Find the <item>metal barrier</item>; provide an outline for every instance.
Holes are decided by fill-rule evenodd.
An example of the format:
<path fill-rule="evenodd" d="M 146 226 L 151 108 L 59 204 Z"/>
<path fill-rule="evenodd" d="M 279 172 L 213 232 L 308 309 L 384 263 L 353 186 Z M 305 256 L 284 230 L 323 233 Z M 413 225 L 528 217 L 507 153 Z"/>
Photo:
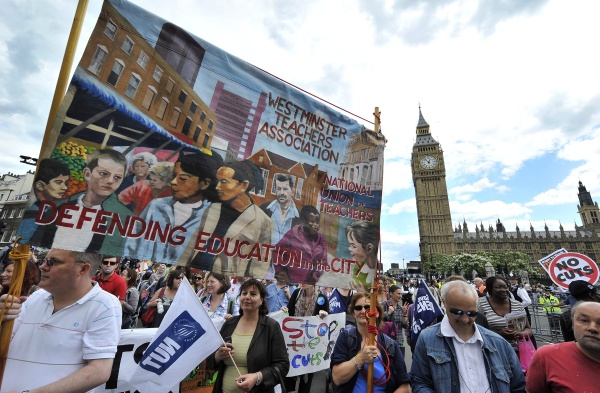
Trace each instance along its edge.
<path fill-rule="evenodd" d="M 544 310 L 544 305 L 540 305 L 539 303 L 535 303 L 528 306 L 531 316 L 531 328 L 537 341 L 545 341 L 551 343 L 564 342 L 559 322 L 561 313 L 565 311 L 570 310 L 570 306 L 562 306 L 560 312 L 551 313 Z"/>

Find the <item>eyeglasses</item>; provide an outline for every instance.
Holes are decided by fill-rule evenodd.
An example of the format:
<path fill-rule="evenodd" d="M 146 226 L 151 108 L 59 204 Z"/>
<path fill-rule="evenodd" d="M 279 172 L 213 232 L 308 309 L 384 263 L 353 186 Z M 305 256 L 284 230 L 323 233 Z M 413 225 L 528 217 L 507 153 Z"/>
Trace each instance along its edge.
<path fill-rule="evenodd" d="M 104 265 L 108 265 L 112 266 L 117 265 L 118 262 L 114 261 L 102 261 L 103 266 Z"/>
<path fill-rule="evenodd" d="M 356 305 L 353 307 L 354 311 L 358 311 L 359 312 L 363 310 L 363 307 L 366 310 L 370 310 L 370 305 L 366 304 L 368 305 Z"/>
<path fill-rule="evenodd" d="M 450 311 L 449 312 L 459 317 L 465 314 L 470 318 L 474 318 L 479 314 L 478 311 L 465 311 L 453 308 L 452 308 L 448 310 Z"/>
<path fill-rule="evenodd" d="M 195 276 L 195 278 L 194 276 L 195 280 L 203 280 L 204 278 L 200 276 Z"/>
<path fill-rule="evenodd" d="M 52 267 L 53 266 L 57 263 L 59 263 L 61 262 L 51 258 L 43 258 L 39 264 L 39 266 L 41 266 L 45 263 L 48 267 Z M 85 263 L 85 261 L 75 261 L 75 263 Z"/>

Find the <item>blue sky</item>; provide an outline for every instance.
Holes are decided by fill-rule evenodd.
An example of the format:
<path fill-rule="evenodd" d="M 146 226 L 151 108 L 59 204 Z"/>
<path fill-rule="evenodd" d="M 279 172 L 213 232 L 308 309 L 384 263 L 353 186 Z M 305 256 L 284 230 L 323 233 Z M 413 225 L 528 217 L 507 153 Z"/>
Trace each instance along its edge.
<path fill-rule="evenodd" d="M 582 180 L 596 201 L 600 198 L 599 152 L 600 97 L 598 64 L 596 50 L 600 27 L 597 21 L 600 3 L 592 0 L 482 1 L 473 0 L 411 1 L 375 0 L 310 0 L 299 2 L 276 0 L 253 2 L 239 0 L 224 1 L 148 0 L 133 2 L 181 26 L 216 46 L 369 120 L 376 105 L 381 109 L 382 131 L 387 136 L 382 229 L 383 265 L 418 259 L 418 231 L 410 165 L 410 157 L 420 105 L 434 137 L 441 143 L 445 155 L 453 225 L 466 220 L 472 230 L 477 223 L 486 227 L 500 218 L 508 230 L 519 227 L 556 230 L 561 222 L 566 230 L 581 222 L 577 213 L 577 181 Z M 76 2 L 72 0 L 5 0 L 0 18 L 0 152 L 0 172 L 22 173 L 31 168 L 19 163 L 19 155 L 37 156 Z M 90 0 L 82 37 L 84 43 L 95 24 L 102 2 Z M 80 44 L 76 60 L 80 58 L 84 44 Z"/>

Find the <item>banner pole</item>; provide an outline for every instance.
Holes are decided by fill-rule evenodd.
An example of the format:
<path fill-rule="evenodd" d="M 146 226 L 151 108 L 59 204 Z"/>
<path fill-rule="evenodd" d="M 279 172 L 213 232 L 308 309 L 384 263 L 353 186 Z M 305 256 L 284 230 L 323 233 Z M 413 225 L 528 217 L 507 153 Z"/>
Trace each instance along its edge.
<path fill-rule="evenodd" d="M 370 311 L 368 324 L 375 327 L 375 329 L 368 329 L 368 340 L 369 346 L 376 345 L 376 341 L 377 317 L 377 297 L 379 273 L 379 259 L 376 258 L 375 274 L 373 276 L 373 282 L 371 286 L 370 305 Z M 373 393 L 374 391 L 373 381 L 374 371 L 374 363 L 370 363 L 368 366 L 367 379 L 367 393 Z M 380 121 L 380 114 L 379 107 L 375 107 L 374 118 L 375 118 L 374 127 L 375 133 L 379 133 Z M 380 254 L 381 252 L 381 248 L 379 248 Z"/>
<path fill-rule="evenodd" d="M 66 93 L 69 81 L 69 78 L 79 38 L 82 28 L 85 15 L 89 0 L 79 0 L 73 21 L 58 78 L 50 110 L 40 151 L 39 157 L 42 158 L 48 142 L 53 125 L 63 98 Z"/>
<path fill-rule="evenodd" d="M 22 245 L 14 245 L 8 256 L 14 261 L 14 268 L 13 275 L 8 294 L 15 297 L 20 297 L 22 286 L 28 260 L 30 257 L 30 245 Z M 0 389 L 1 389 L 7 358 L 8 351 L 12 334 L 12 329 L 14 324 L 14 320 L 10 320 L 3 322 L 2 321 L 0 335 Z M 12 306 L 8 303 L 6 301 L 0 313 L 0 317 L 4 316 L 6 310 Z"/>

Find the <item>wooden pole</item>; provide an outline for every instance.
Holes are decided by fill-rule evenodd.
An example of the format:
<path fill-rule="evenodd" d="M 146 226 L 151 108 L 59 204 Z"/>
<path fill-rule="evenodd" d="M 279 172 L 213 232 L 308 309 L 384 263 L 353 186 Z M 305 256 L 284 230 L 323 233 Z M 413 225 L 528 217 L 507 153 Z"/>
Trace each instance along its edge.
<path fill-rule="evenodd" d="M 30 249 L 29 245 L 16 245 L 10 252 L 9 257 L 15 262 L 12 279 L 8 293 L 9 296 L 20 297 L 23 279 L 25 274 L 28 259 L 30 258 Z M 14 320 L 7 321 L 3 322 L 2 321 L 0 335 L 0 389 L 1 389 L 3 378 L 12 331 Z M 4 317 L 5 311 L 11 306 L 6 302 L 0 313 L 0 317 Z"/>
<path fill-rule="evenodd" d="M 379 261 L 376 256 L 375 274 L 373 276 L 373 282 L 371 287 L 370 304 L 371 315 L 367 324 L 377 326 L 377 317 L 374 315 L 377 310 L 377 286 L 379 275 Z M 367 393 L 373 393 L 374 391 L 373 381 L 374 371 L 374 363 L 368 364 L 367 381 Z M 379 107 L 375 107 L 374 118 L 375 118 L 374 127 L 375 133 L 379 133 L 380 121 L 380 116 Z M 375 345 L 376 335 L 375 333 L 369 332 L 368 337 L 368 345 L 371 346 Z M 378 250 L 382 250 L 380 246 Z"/>
<path fill-rule="evenodd" d="M 48 142 L 53 125 L 63 98 L 67 90 L 69 81 L 70 74 L 79 38 L 82 28 L 85 15 L 89 0 L 79 0 L 78 3 L 64 55 L 55 90 L 48 118 L 40 151 L 40 158 L 42 158 Z"/>

